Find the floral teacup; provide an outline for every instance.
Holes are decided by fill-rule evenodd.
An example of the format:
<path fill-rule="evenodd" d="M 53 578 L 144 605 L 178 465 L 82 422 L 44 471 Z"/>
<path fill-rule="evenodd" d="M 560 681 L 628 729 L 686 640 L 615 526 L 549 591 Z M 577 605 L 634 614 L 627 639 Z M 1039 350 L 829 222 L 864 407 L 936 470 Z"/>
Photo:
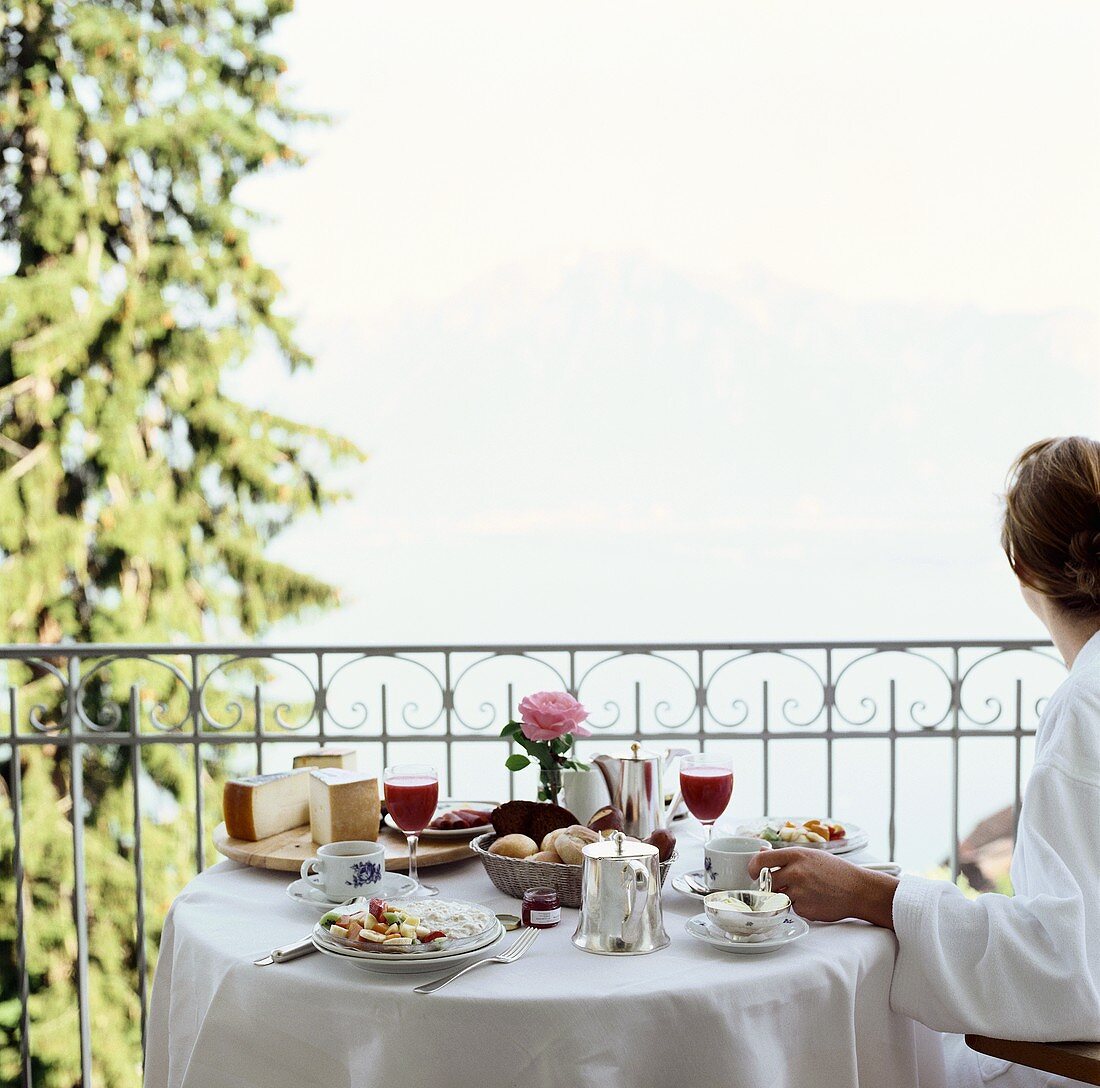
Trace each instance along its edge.
<path fill-rule="evenodd" d="M 341 902 L 355 896 L 372 897 L 380 892 L 385 869 L 385 848 L 381 843 L 365 840 L 350 840 L 331 843 L 318 848 L 317 856 L 306 860 L 301 867 L 301 877 L 313 887 L 323 890 L 330 901 Z M 318 872 L 311 872 L 314 867 Z"/>

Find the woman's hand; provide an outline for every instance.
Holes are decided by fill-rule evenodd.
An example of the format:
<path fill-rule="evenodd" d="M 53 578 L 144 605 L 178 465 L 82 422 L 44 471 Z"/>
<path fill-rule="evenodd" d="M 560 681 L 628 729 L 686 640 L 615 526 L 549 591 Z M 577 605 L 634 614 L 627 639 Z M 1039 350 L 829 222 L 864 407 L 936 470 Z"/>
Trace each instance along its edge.
<path fill-rule="evenodd" d="M 885 873 L 868 870 L 823 851 L 804 848 L 761 850 L 749 863 L 749 874 L 755 879 L 764 866 L 772 868 L 772 890 L 785 893 L 791 898 L 795 913 L 808 920 L 833 921 L 851 917 L 892 929 L 892 905 L 897 879 Z"/>

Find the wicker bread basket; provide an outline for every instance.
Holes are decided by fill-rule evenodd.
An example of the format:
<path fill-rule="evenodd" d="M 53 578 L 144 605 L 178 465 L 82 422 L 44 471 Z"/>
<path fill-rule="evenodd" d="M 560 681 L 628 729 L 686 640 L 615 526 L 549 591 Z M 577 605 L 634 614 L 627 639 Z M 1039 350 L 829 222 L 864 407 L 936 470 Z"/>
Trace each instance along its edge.
<path fill-rule="evenodd" d="M 535 862 L 492 854 L 487 850 L 497 838 L 496 832 L 488 832 L 474 838 L 470 843 L 470 848 L 480 859 L 491 881 L 500 891 L 513 898 L 522 899 L 526 890 L 539 886 L 549 886 L 556 890 L 563 906 L 580 908 L 582 895 L 582 865 L 568 865 L 563 863 Z M 676 853 L 669 860 L 660 864 L 660 879 L 663 887 Z"/>

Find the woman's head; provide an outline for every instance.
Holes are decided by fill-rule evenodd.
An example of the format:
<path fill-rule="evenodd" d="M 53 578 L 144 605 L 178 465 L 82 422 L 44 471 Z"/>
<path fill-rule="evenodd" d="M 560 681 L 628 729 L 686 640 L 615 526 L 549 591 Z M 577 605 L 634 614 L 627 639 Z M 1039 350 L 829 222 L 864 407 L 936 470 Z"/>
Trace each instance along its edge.
<path fill-rule="evenodd" d="M 1020 454 L 1009 473 L 1001 542 L 1013 569 L 1023 585 L 1072 615 L 1084 618 L 1100 618 L 1100 443 L 1080 436 L 1045 440 L 1032 444 Z"/>

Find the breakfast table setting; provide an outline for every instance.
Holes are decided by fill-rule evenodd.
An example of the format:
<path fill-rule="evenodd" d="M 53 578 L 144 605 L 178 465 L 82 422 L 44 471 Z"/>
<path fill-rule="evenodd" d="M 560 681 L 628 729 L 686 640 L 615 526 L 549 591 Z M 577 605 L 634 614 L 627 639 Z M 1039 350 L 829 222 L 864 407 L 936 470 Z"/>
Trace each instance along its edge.
<path fill-rule="evenodd" d="M 806 923 L 769 884 L 770 869 L 749 881 L 748 859 L 777 845 L 796 844 L 841 854 L 856 864 L 877 864 L 859 827 L 827 817 L 730 817 L 731 760 L 715 753 L 646 753 L 638 746 L 588 767 L 573 756 L 573 736 L 585 734 L 582 708 L 563 693 L 539 693 L 520 704 L 522 719 L 504 728 L 540 770 L 540 799 L 496 803 L 437 798 L 438 778 L 428 765 L 397 765 L 378 779 L 360 775 L 346 750 L 322 746 L 289 772 L 240 780 L 225 795 L 226 822 L 213 837 L 225 859 L 197 876 L 179 893 L 165 921 L 149 1014 L 145 1067 L 146 1088 L 246 1088 L 458 1085 L 485 1086 L 668 1085 L 944 1088 L 943 1037 L 889 1008 L 896 943 L 892 932 L 861 922 Z M 663 782 L 676 759 L 680 790 L 671 798 Z M 302 789 L 314 804 L 300 821 Z M 508 770 L 526 767 L 511 756 Z"/>

